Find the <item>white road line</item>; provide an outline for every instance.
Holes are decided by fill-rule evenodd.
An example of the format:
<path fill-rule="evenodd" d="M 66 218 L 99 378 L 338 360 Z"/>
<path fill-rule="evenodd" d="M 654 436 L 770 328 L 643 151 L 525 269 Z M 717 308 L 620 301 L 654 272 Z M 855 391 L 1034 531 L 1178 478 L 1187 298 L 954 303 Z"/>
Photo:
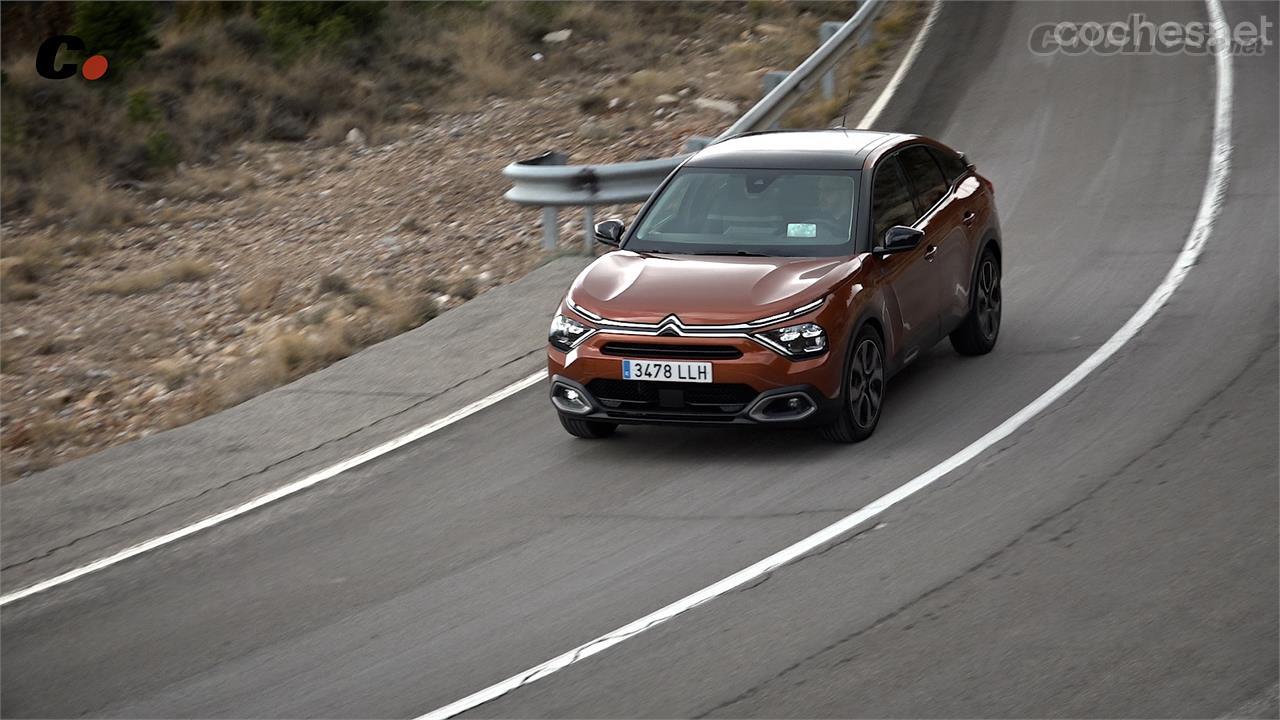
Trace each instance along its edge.
<path fill-rule="evenodd" d="M 311 487 L 342 473 L 443 429 L 545 379 L 545 369 L 506 386 L 451 413 L 377 446 L 236 506 L 176 530 L 124 549 L 100 559 L 0 597 L 0 606 L 31 596 L 169 544 Z"/>
<path fill-rule="evenodd" d="M 933 26 L 942 6 L 942 0 L 934 0 L 927 16 L 921 28 L 914 39 L 912 44 L 896 71 L 875 102 L 857 125 L 860 129 L 870 129 L 888 104 L 917 58 L 925 42 L 926 38 Z"/>
<path fill-rule="evenodd" d="M 418 718 L 418 720 L 440 720 L 458 715 L 605 650 L 763 576 L 849 533 L 857 526 L 881 514 L 1001 442 L 1079 384 L 1133 338 L 1167 302 L 1191 270 L 1211 234 L 1224 197 L 1230 171 L 1232 74 L 1228 42 L 1217 42 L 1215 58 L 1216 80 L 1213 139 L 1209 173 L 1198 211 L 1184 246 L 1164 279 L 1132 317 L 1103 344 L 1070 373 L 1007 420 L 938 465 L 824 529 L 720 581 L 534 667 Z M 1220 0 L 1205 0 L 1214 30 L 1222 38 L 1228 31 Z"/>

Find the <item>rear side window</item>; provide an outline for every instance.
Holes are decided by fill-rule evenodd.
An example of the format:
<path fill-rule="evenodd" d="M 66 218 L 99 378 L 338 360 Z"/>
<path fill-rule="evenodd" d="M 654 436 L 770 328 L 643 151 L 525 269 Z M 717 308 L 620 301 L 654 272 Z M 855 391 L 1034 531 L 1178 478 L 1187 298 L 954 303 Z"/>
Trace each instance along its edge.
<path fill-rule="evenodd" d="M 921 212 L 926 212 L 936 204 L 945 194 L 950 183 L 944 178 L 938 164 L 928 150 L 922 146 L 914 146 L 902 150 L 899 154 L 900 162 L 916 193 L 918 207 Z"/>
<path fill-rule="evenodd" d="M 872 194 L 872 209 L 874 228 L 873 245 L 879 244 L 886 230 L 895 225 L 913 225 L 917 216 L 910 190 L 899 168 L 899 163 L 895 156 L 888 159 L 876 170 Z"/>
<path fill-rule="evenodd" d="M 946 178 L 948 184 L 952 184 L 959 178 L 968 172 L 968 167 L 966 162 L 960 158 L 958 154 L 935 148 L 928 149 L 936 158 Z"/>

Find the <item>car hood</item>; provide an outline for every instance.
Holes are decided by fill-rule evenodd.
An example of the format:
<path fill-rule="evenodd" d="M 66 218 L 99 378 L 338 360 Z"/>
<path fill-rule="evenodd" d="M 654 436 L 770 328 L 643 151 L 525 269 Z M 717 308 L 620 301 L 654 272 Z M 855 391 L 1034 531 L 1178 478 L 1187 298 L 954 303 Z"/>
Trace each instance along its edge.
<path fill-rule="evenodd" d="M 569 300 L 586 310 L 612 320 L 656 323 L 673 314 L 686 324 L 730 324 L 747 322 L 794 309 L 821 297 L 860 267 L 859 258 L 730 257 L 652 254 L 619 250 L 600 257 L 579 275 L 569 293 Z"/>

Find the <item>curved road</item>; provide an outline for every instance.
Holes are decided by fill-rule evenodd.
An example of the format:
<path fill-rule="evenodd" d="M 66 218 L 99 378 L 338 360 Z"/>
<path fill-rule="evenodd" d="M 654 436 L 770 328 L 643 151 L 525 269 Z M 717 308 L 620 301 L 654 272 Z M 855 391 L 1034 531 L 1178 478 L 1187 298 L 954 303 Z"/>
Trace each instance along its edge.
<path fill-rule="evenodd" d="M 1068 4 L 948 4 L 879 126 L 928 133 L 964 150 L 995 183 L 1006 237 L 1006 316 L 999 348 L 986 358 L 962 359 L 941 345 L 895 381 L 876 437 L 854 448 L 826 445 L 806 433 L 633 428 L 609 442 L 575 442 L 559 429 L 540 386 L 275 506 L 3 609 L 4 716 L 409 717 L 443 706 L 700 589 L 829 524 L 931 467 L 1003 421 L 1075 367 L 1121 325 L 1161 281 L 1188 236 L 1208 174 L 1216 77 L 1211 56 L 1034 57 L 1026 48 L 1030 29 L 1043 22 L 1123 19 L 1135 9 L 1156 20 L 1206 20 L 1202 3 Z M 1205 716 L 1273 713 L 1278 661 L 1277 322 L 1278 75 L 1275 46 L 1261 57 L 1234 57 L 1232 164 L 1225 202 L 1201 260 L 1172 299 L 1132 342 L 1070 394 L 992 450 L 878 518 L 873 526 L 652 630 L 473 711 L 484 716 Z M 1278 5 L 1231 3 L 1229 22 L 1280 17 Z"/>

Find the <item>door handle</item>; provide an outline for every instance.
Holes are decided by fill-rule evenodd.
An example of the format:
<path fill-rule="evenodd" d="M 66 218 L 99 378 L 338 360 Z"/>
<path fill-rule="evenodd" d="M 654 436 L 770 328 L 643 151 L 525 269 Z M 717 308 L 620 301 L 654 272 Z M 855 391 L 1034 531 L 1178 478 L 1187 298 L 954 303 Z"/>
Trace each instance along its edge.
<path fill-rule="evenodd" d="M 938 251 L 938 246 L 934 245 L 929 245 L 926 250 L 924 254 L 924 259 L 928 262 L 933 262 L 934 259 Z"/>
<path fill-rule="evenodd" d="M 972 225 L 976 218 L 976 213 L 973 211 L 968 211 L 963 215 L 962 222 L 966 225 Z"/>

